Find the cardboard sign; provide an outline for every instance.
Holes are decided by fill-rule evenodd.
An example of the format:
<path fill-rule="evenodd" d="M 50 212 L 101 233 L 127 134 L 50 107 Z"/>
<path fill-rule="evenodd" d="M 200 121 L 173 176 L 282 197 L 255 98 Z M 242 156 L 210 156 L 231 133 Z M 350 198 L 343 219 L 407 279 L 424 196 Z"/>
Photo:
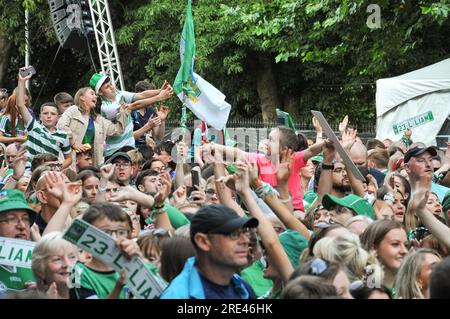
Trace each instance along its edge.
<path fill-rule="evenodd" d="M 0 265 L 27 268 L 31 269 L 32 253 L 36 243 L 31 241 L 22 240 L 14 239 L 10 238 L 0 237 Z"/>
<path fill-rule="evenodd" d="M 324 117 L 321 112 L 312 110 L 311 112 L 318 121 L 322 128 L 323 132 L 327 137 L 329 139 L 333 142 L 333 145 L 345 164 L 347 170 L 351 172 L 358 180 L 365 182 L 365 179 L 361 173 L 355 165 L 347 153 L 345 149 L 341 146 L 340 142 Z"/>
<path fill-rule="evenodd" d="M 92 254 L 96 258 L 113 268 L 117 272 L 125 271 L 126 275 L 125 283 L 136 298 L 143 299 L 151 299 L 158 298 L 167 285 L 164 282 L 150 271 L 145 265 L 144 261 L 139 256 L 134 256 L 128 260 L 117 246 L 113 238 L 92 225 L 80 219 L 75 219 L 71 226 L 64 233 L 63 238 L 85 251 Z"/>

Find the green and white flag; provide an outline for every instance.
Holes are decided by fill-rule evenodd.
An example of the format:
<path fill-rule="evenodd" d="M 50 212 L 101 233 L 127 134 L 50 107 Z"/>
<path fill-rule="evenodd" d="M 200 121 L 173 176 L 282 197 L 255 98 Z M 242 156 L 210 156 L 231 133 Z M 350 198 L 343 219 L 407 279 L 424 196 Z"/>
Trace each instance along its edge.
<path fill-rule="evenodd" d="M 231 108 L 231 105 L 225 101 L 225 95 L 197 74 L 194 71 L 195 49 L 195 42 L 194 25 L 191 4 L 191 0 L 188 1 L 185 21 L 180 41 L 180 54 L 181 66 L 177 74 L 173 87 L 175 92 L 181 101 L 199 118 L 218 130 L 222 130 L 227 122 Z"/>

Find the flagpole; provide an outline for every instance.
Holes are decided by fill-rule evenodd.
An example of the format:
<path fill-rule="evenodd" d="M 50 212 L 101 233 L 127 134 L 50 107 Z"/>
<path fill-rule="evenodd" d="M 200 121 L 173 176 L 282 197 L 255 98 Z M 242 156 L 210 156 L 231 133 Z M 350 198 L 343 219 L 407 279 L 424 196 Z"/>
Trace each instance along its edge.
<path fill-rule="evenodd" d="M 185 129 L 186 127 L 187 116 L 186 111 L 186 91 L 183 90 L 183 95 L 182 108 L 182 112 L 180 124 L 181 128 Z"/>

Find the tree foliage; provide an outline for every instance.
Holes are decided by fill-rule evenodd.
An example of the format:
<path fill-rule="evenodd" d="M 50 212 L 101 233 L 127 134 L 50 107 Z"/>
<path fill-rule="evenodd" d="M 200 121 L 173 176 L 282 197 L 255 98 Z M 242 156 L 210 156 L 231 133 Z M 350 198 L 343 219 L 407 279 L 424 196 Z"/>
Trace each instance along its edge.
<path fill-rule="evenodd" d="M 377 79 L 394 76 L 446 59 L 450 49 L 447 39 L 450 31 L 448 17 L 450 6 L 447 1 L 430 0 L 406 1 L 377 0 L 381 13 L 381 28 L 369 28 L 366 23 L 370 13 L 366 11 L 372 0 L 192 0 L 197 45 L 195 70 L 225 94 L 232 107 L 232 117 L 260 117 L 262 112 L 273 114 L 273 108 L 280 107 L 287 110 L 295 117 L 310 117 L 310 109 L 317 109 L 326 112 L 328 118 L 335 121 L 348 113 L 354 122 L 375 121 L 375 84 Z M 111 0 L 110 5 L 126 87 L 131 90 L 137 81 L 147 78 L 158 86 L 166 79 L 172 82 L 179 67 L 179 40 L 184 19 L 186 0 Z M 0 31 L 13 43 L 12 56 L 7 77 L 13 84 L 23 51 L 23 6 L 30 10 L 32 61 L 41 73 L 34 82 L 35 90 L 42 88 L 46 73 L 58 46 L 48 12 L 47 0 L 32 0 L 16 1 L 0 0 Z M 48 99 L 58 91 L 65 90 L 72 93 L 78 88 L 86 85 L 90 75 L 94 70 L 88 54 L 63 49 L 50 74 L 40 100 Z M 179 103 L 174 99 L 170 102 L 174 108 L 171 117 L 179 117 Z M 94 62 L 98 65 L 96 50 L 93 45 Z"/>

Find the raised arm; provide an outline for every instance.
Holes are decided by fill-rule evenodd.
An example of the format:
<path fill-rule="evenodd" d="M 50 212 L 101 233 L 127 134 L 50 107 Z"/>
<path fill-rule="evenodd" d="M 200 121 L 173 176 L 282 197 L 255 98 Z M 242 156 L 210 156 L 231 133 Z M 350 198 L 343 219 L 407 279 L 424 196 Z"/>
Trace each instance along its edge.
<path fill-rule="evenodd" d="M 18 78 L 18 85 L 17 98 L 16 102 L 20 112 L 25 124 L 28 124 L 32 119 L 32 117 L 26 105 L 25 100 L 25 82 L 29 80 L 32 76 L 31 72 L 28 76 L 24 77 L 23 78 L 19 71 Z M 21 68 L 20 71 L 27 69 L 25 68 Z"/>
<path fill-rule="evenodd" d="M 259 222 L 257 229 L 257 231 L 260 236 L 267 253 L 274 262 L 274 266 L 281 276 L 283 282 L 287 282 L 294 270 L 285 251 L 282 246 L 277 234 L 273 228 L 271 223 L 266 217 L 254 199 L 250 191 L 249 180 L 248 165 L 241 163 L 236 164 L 239 170 L 238 177 L 235 184 L 236 189 L 241 197 L 251 216 L 255 217 Z"/>
<path fill-rule="evenodd" d="M 61 204 L 56 212 L 50 220 L 45 229 L 43 235 L 47 234 L 54 231 L 63 231 L 66 227 L 67 222 L 70 217 L 70 213 L 74 206 L 81 200 L 82 194 L 82 182 L 80 181 L 70 183 L 66 184 L 61 174 L 51 171 L 46 173 L 44 179 L 47 190 L 51 193 L 54 191 L 58 193 L 62 191 L 63 197 Z"/>
<path fill-rule="evenodd" d="M 433 214 L 433 213 L 426 208 L 426 204 L 428 199 L 429 193 L 428 189 L 431 182 L 430 177 L 425 176 L 417 183 L 415 188 L 414 195 L 409 203 L 406 214 L 407 215 L 415 214 L 422 222 L 429 231 L 441 242 L 448 248 L 450 248 L 450 228 L 438 220 Z"/>

